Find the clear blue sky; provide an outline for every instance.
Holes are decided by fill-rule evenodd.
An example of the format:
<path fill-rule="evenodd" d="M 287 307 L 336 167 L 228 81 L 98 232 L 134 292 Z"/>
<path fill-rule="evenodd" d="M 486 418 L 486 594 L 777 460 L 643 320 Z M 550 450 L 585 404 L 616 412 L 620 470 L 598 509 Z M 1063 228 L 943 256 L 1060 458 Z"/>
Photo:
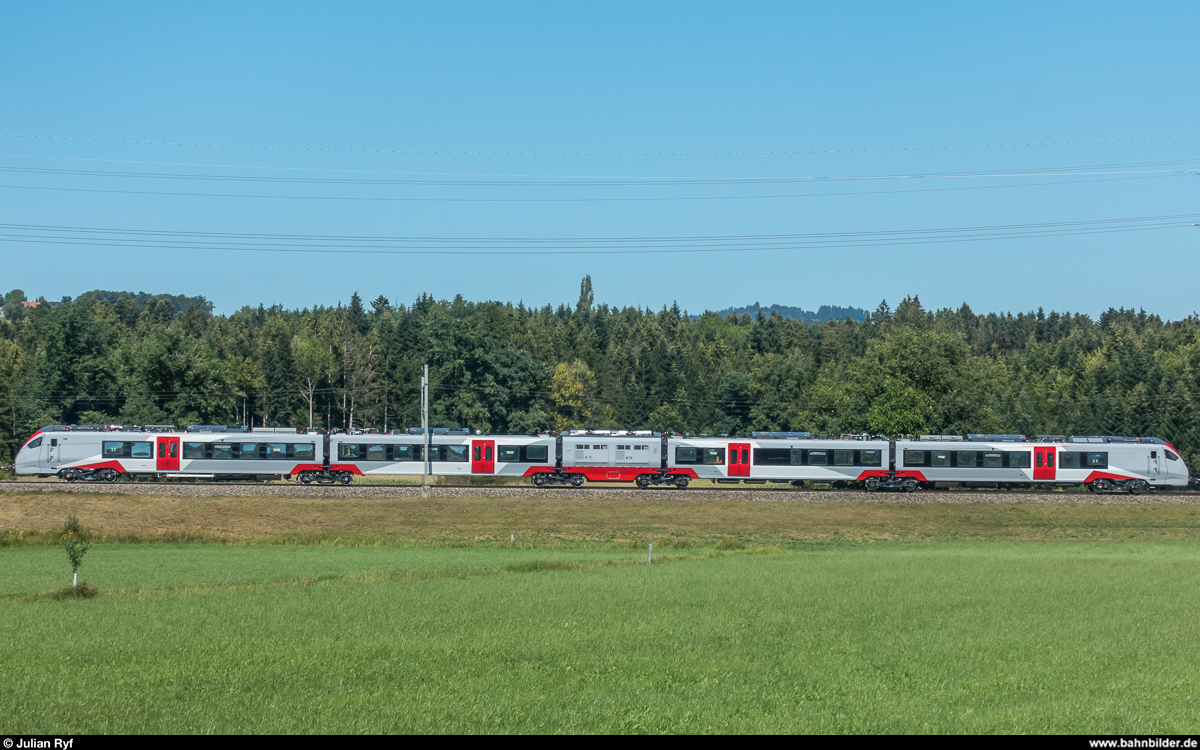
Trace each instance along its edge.
<path fill-rule="evenodd" d="M 1160 230 L 940 242 L 863 247 L 863 233 L 1200 214 L 1200 136 L 1200 122 L 1200 5 L 1193 3 L 928 3 L 328 3 L 6 4 L 0 14 L 0 284 L 52 299 L 96 288 L 206 295 L 222 313 L 259 302 L 295 307 L 346 302 L 352 292 L 408 303 L 419 293 L 542 304 L 575 301 L 581 276 L 591 274 L 598 302 L 658 308 L 674 300 L 692 312 L 762 301 L 813 308 L 823 303 L 867 307 L 915 293 L 931 308 L 969 303 L 975 310 L 1066 309 L 1094 314 L 1110 306 L 1141 307 L 1175 319 L 1197 311 L 1200 231 L 1183 218 Z M 469 243 L 492 255 L 254 253 L 211 233 L 294 235 L 256 240 L 277 247 L 348 244 L 312 236 L 419 237 L 421 247 L 466 246 L 453 238 L 565 238 L 549 247 L 577 246 L 586 238 L 733 237 L 675 242 L 684 253 L 646 253 L 645 242 L 618 242 L 629 254 L 512 255 L 530 241 Z M 764 249 L 761 235 L 842 233 L 839 247 Z M 894 150 L 898 148 L 1144 139 L 1010 148 Z M 152 235 L 156 247 L 128 247 L 129 230 L 201 233 Z M 235 148 L 117 143 L 131 141 L 293 148 Z M 793 178 L 898 176 L 906 179 L 802 181 Z M 114 234 L 78 233 L 58 227 L 122 230 Z"/>

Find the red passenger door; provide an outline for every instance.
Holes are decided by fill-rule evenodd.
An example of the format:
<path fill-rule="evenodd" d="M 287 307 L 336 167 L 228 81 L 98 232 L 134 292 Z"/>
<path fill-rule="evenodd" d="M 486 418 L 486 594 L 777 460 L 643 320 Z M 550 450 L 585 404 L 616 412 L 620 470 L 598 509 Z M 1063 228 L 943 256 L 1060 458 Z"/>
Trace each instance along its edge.
<path fill-rule="evenodd" d="M 1034 467 L 1033 478 L 1036 480 L 1054 480 L 1056 477 L 1056 448 L 1052 447 L 1034 447 Z"/>
<path fill-rule="evenodd" d="M 495 442 L 492 440 L 476 440 L 472 442 L 472 474 L 494 474 L 495 452 Z"/>
<path fill-rule="evenodd" d="M 746 443 L 732 443 L 728 445 L 729 455 L 729 468 L 728 475 L 733 476 L 748 477 L 750 474 L 750 445 Z"/>
<path fill-rule="evenodd" d="M 159 437 L 157 440 L 157 454 L 156 471 L 179 471 L 180 467 L 179 448 L 180 450 L 180 439 L 177 437 Z"/>

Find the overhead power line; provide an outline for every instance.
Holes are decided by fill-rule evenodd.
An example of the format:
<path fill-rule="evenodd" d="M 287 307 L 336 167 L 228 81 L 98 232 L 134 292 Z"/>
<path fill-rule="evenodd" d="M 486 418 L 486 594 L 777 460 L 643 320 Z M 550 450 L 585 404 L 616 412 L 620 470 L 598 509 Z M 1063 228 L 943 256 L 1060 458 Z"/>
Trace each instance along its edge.
<path fill-rule="evenodd" d="M 385 187 L 403 186 L 448 187 L 613 187 L 745 185 L 931 179 L 1059 177 L 1170 174 L 1191 172 L 1166 167 L 1200 164 L 1200 158 L 1143 162 L 947 172 L 812 176 L 692 178 L 600 177 L 497 179 L 382 179 L 248 175 L 67 169 L 38 167 L 0 166 L 0 172 L 59 176 L 296 184 Z"/>
<path fill-rule="evenodd" d="M 987 144 L 840 149 L 731 151 L 639 152 L 569 152 L 437 150 L 402 149 L 381 149 L 201 143 L 133 140 L 22 134 L 0 134 L 1 138 L 131 145 L 281 151 L 415 155 L 574 157 L 687 157 L 809 155 L 988 149 L 1120 143 L 1198 138 L 1200 134 L 1190 134 L 1099 139 Z"/>
<path fill-rule="evenodd" d="M 762 235 L 591 238 L 411 237 L 232 233 L 12 224 L 0 224 L 0 240 L 23 243 L 126 248 L 155 248 L 198 251 L 396 255 L 588 255 L 724 253 L 813 250 L 990 241 L 1183 228 L 1191 228 L 1200 217 L 1196 213 L 1076 221 L 966 227 Z"/>
<path fill-rule="evenodd" d="M 30 185 L 0 185 L 0 189 L 8 189 L 105 194 L 252 199 L 332 201 L 342 202 L 489 203 L 581 203 L 746 200 L 805 198 L 978 190 L 1008 189 L 1022 187 L 1042 187 L 1185 176 L 1193 173 L 1178 171 L 1076 180 L 1061 180 L 1026 183 L 880 190 L 826 191 L 801 193 L 700 196 L 685 195 L 665 196 L 541 198 L 521 197 L 517 198 L 475 197 L 351 196 L 273 194 L 216 193 L 67 187 Z M 824 184 L 835 184 L 833 180 Z"/>

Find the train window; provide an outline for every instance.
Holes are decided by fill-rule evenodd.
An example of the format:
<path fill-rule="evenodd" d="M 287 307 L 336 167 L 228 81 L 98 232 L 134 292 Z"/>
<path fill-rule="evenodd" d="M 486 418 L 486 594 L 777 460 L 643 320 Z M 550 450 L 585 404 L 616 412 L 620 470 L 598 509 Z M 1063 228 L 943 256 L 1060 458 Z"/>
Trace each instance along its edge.
<path fill-rule="evenodd" d="M 854 463 L 853 454 L 854 454 L 853 450 L 833 450 L 834 458 L 834 464 L 840 466 L 852 466 Z"/>
<path fill-rule="evenodd" d="M 828 465 L 828 452 L 823 450 L 810 450 L 808 453 L 808 465 Z"/>
<path fill-rule="evenodd" d="M 1003 453 L 983 453 L 982 458 L 982 466 L 985 468 L 999 468 L 1003 466 Z"/>
<path fill-rule="evenodd" d="M 233 459 L 233 454 L 232 452 L 233 444 L 222 444 L 218 443 L 213 445 L 213 459 Z"/>
<path fill-rule="evenodd" d="M 1107 468 L 1108 460 L 1108 453 L 1087 453 L 1086 455 L 1087 465 L 1089 468 L 1094 467 Z"/>
<path fill-rule="evenodd" d="M 201 442 L 185 442 L 183 445 L 183 459 L 205 459 L 205 443 Z"/>
<path fill-rule="evenodd" d="M 107 457 L 120 457 L 125 455 L 125 444 L 122 442 L 115 442 L 103 441 L 103 455 Z M 37 442 L 40 446 L 40 437 Z"/>
<path fill-rule="evenodd" d="M 178 458 L 178 443 L 172 443 L 170 446 L 170 458 Z"/>
<path fill-rule="evenodd" d="M 688 447 L 680 446 L 676 448 L 676 463 L 697 463 L 699 459 L 699 449 L 694 447 Z"/>
<path fill-rule="evenodd" d="M 938 467 L 945 467 L 950 465 L 949 452 L 945 451 L 931 451 L 931 466 Z"/>
<path fill-rule="evenodd" d="M 468 462 L 468 448 L 464 445 L 459 446 L 446 446 L 446 456 L 444 460 L 452 462 Z"/>
<path fill-rule="evenodd" d="M 137 442 L 131 444 L 131 458 L 153 458 L 153 445 L 149 442 Z"/>
<path fill-rule="evenodd" d="M 703 455 L 703 463 L 711 465 L 723 465 L 725 461 L 725 449 L 715 448 L 705 448 Z"/>
<path fill-rule="evenodd" d="M 287 459 L 287 444 L 267 444 L 266 449 L 266 459 Z"/>
<path fill-rule="evenodd" d="M 259 458 L 259 447 L 257 443 L 244 443 L 240 445 L 240 453 L 239 458 L 251 460 Z"/>
<path fill-rule="evenodd" d="M 955 453 L 956 461 L 956 465 L 959 467 L 975 467 L 977 464 L 977 451 L 959 451 Z"/>
<path fill-rule="evenodd" d="M 502 462 L 515 462 L 519 461 L 519 447 L 515 446 L 498 446 L 498 460 Z"/>
<path fill-rule="evenodd" d="M 387 460 L 385 446 L 380 444 L 366 446 L 366 459 L 372 461 L 383 461 Z"/>
<path fill-rule="evenodd" d="M 356 444 L 339 444 L 339 458 L 353 460 L 361 458 L 360 446 Z"/>
<path fill-rule="evenodd" d="M 548 447 L 544 445 L 531 445 L 523 447 L 523 454 L 525 462 L 542 462 L 548 460 Z"/>
<path fill-rule="evenodd" d="M 1030 452 L 1010 452 L 1007 454 L 1009 461 L 1008 466 L 1011 468 L 1030 468 Z"/>
<path fill-rule="evenodd" d="M 42 443 L 42 437 L 39 437 L 31 441 L 30 441 L 26 447 L 32 449 L 40 447 Z"/>
<path fill-rule="evenodd" d="M 543 462 L 548 460 L 548 447 L 544 445 L 532 445 L 523 447 L 524 460 L 528 462 Z"/>
<path fill-rule="evenodd" d="M 1036 468 L 1043 468 L 1043 454 L 1039 452 L 1035 458 L 1035 464 Z"/>
<path fill-rule="evenodd" d="M 158 458 L 167 458 L 167 442 L 160 442 L 158 445 Z"/>
<path fill-rule="evenodd" d="M 1046 466 L 1049 468 L 1055 468 L 1055 456 L 1053 452 L 1046 453 Z"/>
<path fill-rule="evenodd" d="M 803 465 L 803 450 L 794 448 L 789 450 L 790 455 L 789 457 L 791 465 Z"/>
<path fill-rule="evenodd" d="M 313 459 L 315 456 L 314 444 L 297 444 L 293 446 L 293 456 L 298 459 Z"/>
<path fill-rule="evenodd" d="M 1060 455 L 1060 468 L 1081 468 L 1081 454 L 1077 452 L 1062 452 Z"/>
<path fill-rule="evenodd" d="M 860 464 L 866 466 L 877 466 L 881 465 L 881 451 L 875 450 L 864 450 L 860 452 Z"/>
<path fill-rule="evenodd" d="M 393 447 L 393 460 L 398 461 L 409 461 L 418 460 L 418 459 L 414 451 L 415 446 L 409 445 L 397 445 Z"/>
<path fill-rule="evenodd" d="M 754 463 L 757 465 L 788 465 L 791 461 L 793 453 L 797 453 L 800 451 L 788 449 L 764 448 L 754 448 Z"/>
<path fill-rule="evenodd" d="M 905 450 L 903 456 L 904 464 L 908 466 L 917 466 L 925 464 L 925 451 L 921 451 Z"/>
<path fill-rule="evenodd" d="M 1179 456 L 1170 450 L 1165 448 L 1164 452 L 1166 456 L 1169 460 L 1175 461 L 1179 460 Z"/>

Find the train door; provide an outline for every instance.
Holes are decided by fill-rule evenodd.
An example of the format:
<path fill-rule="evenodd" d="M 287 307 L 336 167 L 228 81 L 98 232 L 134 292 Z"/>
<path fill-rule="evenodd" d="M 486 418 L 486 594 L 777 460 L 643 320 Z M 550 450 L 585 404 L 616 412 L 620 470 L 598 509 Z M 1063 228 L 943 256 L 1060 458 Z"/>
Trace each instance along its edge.
<path fill-rule="evenodd" d="M 48 461 L 48 466 L 51 471 L 57 471 L 59 465 L 60 455 L 60 447 L 57 438 L 50 438 L 48 442 L 48 446 L 46 450 L 46 454 Z"/>
<path fill-rule="evenodd" d="M 1147 474 L 1150 481 L 1164 481 L 1167 475 L 1165 454 L 1161 448 L 1152 448 L 1149 452 L 1147 462 Z"/>
<path fill-rule="evenodd" d="M 728 475 L 746 477 L 750 476 L 750 447 L 748 443 L 732 443 L 728 445 L 729 455 L 729 468 Z"/>
<path fill-rule="evenodd" d="M 472 466 L 471 470 L 473 474 L 493 474 L 495 463 L 495 441 L 491 440 L 473 440 L 472 447 L 471 462 Z"/>
<path fill-rule="evenodd" d="M 1052 447 L 1034 447 L 1034 474 L 1033 478 L 1036 480 L 1054 480 L 1056 477 L 1056 448 Z"/>
<path fill-rule="evenodd" d="M 157 453 L 156 470 L 161 472 L 164 471 L 179 471 L 180 467 L 179 449 L 180 447 L 180 438 L 176 437 L 159 437 L 157 440 Z"/>

